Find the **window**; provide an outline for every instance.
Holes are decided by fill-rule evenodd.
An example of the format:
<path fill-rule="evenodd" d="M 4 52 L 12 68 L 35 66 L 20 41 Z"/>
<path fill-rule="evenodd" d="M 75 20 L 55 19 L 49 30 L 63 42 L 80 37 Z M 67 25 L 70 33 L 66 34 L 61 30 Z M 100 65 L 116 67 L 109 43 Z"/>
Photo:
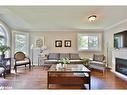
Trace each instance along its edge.
<path fill-rule="evenodd" d="M 1 25 L 0 26 L 0 43 L 1 45 L 5 45 L 7 43 L 6 39 L 6 35 L 5 31 Z"/>
<path fill-rule="evenodd" d="M 101 49 L 101 35 L 97 34 L 78 34 L 78 50 L 81 51 L 100 51 Z"/>
<path fill-rule="evenodd" d="M 27 45 L 26 40 L 26 36 L 24 35 L 19 34 L 15 34 L 15 52 L 20 51 L 24 52 L 25 54 L 26 52 L 26 43 Z"/>
<path fill-rule="evenodd" d="M 28 33 L 20 32 L 14 32 L 13 35 L 13 47 L 14 45 L 13 50 L 14 50 L 13 53 L 20 51 L 24 52 L 26 55 L 29 55 L 29 37 Z"/>

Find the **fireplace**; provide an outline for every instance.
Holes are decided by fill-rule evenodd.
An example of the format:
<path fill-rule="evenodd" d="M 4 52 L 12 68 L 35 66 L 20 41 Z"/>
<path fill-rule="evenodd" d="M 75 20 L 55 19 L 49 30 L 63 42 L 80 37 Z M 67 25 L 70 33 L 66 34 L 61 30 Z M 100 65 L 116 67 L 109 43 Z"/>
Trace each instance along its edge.
<path fill-rule="evenodd" d="M 115 70 L 118 72 L 127 76 L 127 59 L 115 58 L 116 66 Z"/>

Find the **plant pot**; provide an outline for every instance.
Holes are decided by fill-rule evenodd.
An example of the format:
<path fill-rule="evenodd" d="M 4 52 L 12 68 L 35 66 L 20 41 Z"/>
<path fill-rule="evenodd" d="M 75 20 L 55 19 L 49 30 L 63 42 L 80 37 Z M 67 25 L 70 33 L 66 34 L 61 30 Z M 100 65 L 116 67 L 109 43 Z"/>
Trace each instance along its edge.
<path fill-rule="evenodd" d="M 67 68 L 67 64 L 63 64 L 63 68 Z"/>

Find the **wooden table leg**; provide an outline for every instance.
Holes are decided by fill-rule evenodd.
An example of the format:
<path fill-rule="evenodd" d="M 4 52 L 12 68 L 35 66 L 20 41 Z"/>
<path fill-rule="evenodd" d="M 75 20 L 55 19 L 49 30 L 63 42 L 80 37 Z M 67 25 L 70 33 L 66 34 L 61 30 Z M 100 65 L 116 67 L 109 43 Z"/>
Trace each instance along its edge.
<path fill-rule="evenodd" d="M 89 71 L 89 91 L 91 88 L 91 73 Z"/>
<path fill-rule="evenodd" d="M 47 89 L 49 89 L 49 72 L 47 72 Z"/>

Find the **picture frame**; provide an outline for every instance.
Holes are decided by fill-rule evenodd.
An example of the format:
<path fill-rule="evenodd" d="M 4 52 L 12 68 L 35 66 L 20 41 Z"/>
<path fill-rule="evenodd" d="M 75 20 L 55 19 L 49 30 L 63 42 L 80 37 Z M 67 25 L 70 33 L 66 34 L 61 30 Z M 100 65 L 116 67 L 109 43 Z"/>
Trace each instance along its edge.
<path fill-rule="evenodd" d="M 71 47 L 71 40 L 65 40 L 64 42 L 64 46 L 67 47 Z"/>
<path fill-rule="evenodd" d="M 55 47 L 62 47 L 62 40 L 56 40 L 55 43 Z"/>
<path fill-rule="evenodd" d="M 39 36 L 41 37 L 35 37 L 34 39 L 35 43 L 34 41 L 35 44 L 35 47 L 38 48 L 42 48 L 44 45 L 44 36 Z"/>

